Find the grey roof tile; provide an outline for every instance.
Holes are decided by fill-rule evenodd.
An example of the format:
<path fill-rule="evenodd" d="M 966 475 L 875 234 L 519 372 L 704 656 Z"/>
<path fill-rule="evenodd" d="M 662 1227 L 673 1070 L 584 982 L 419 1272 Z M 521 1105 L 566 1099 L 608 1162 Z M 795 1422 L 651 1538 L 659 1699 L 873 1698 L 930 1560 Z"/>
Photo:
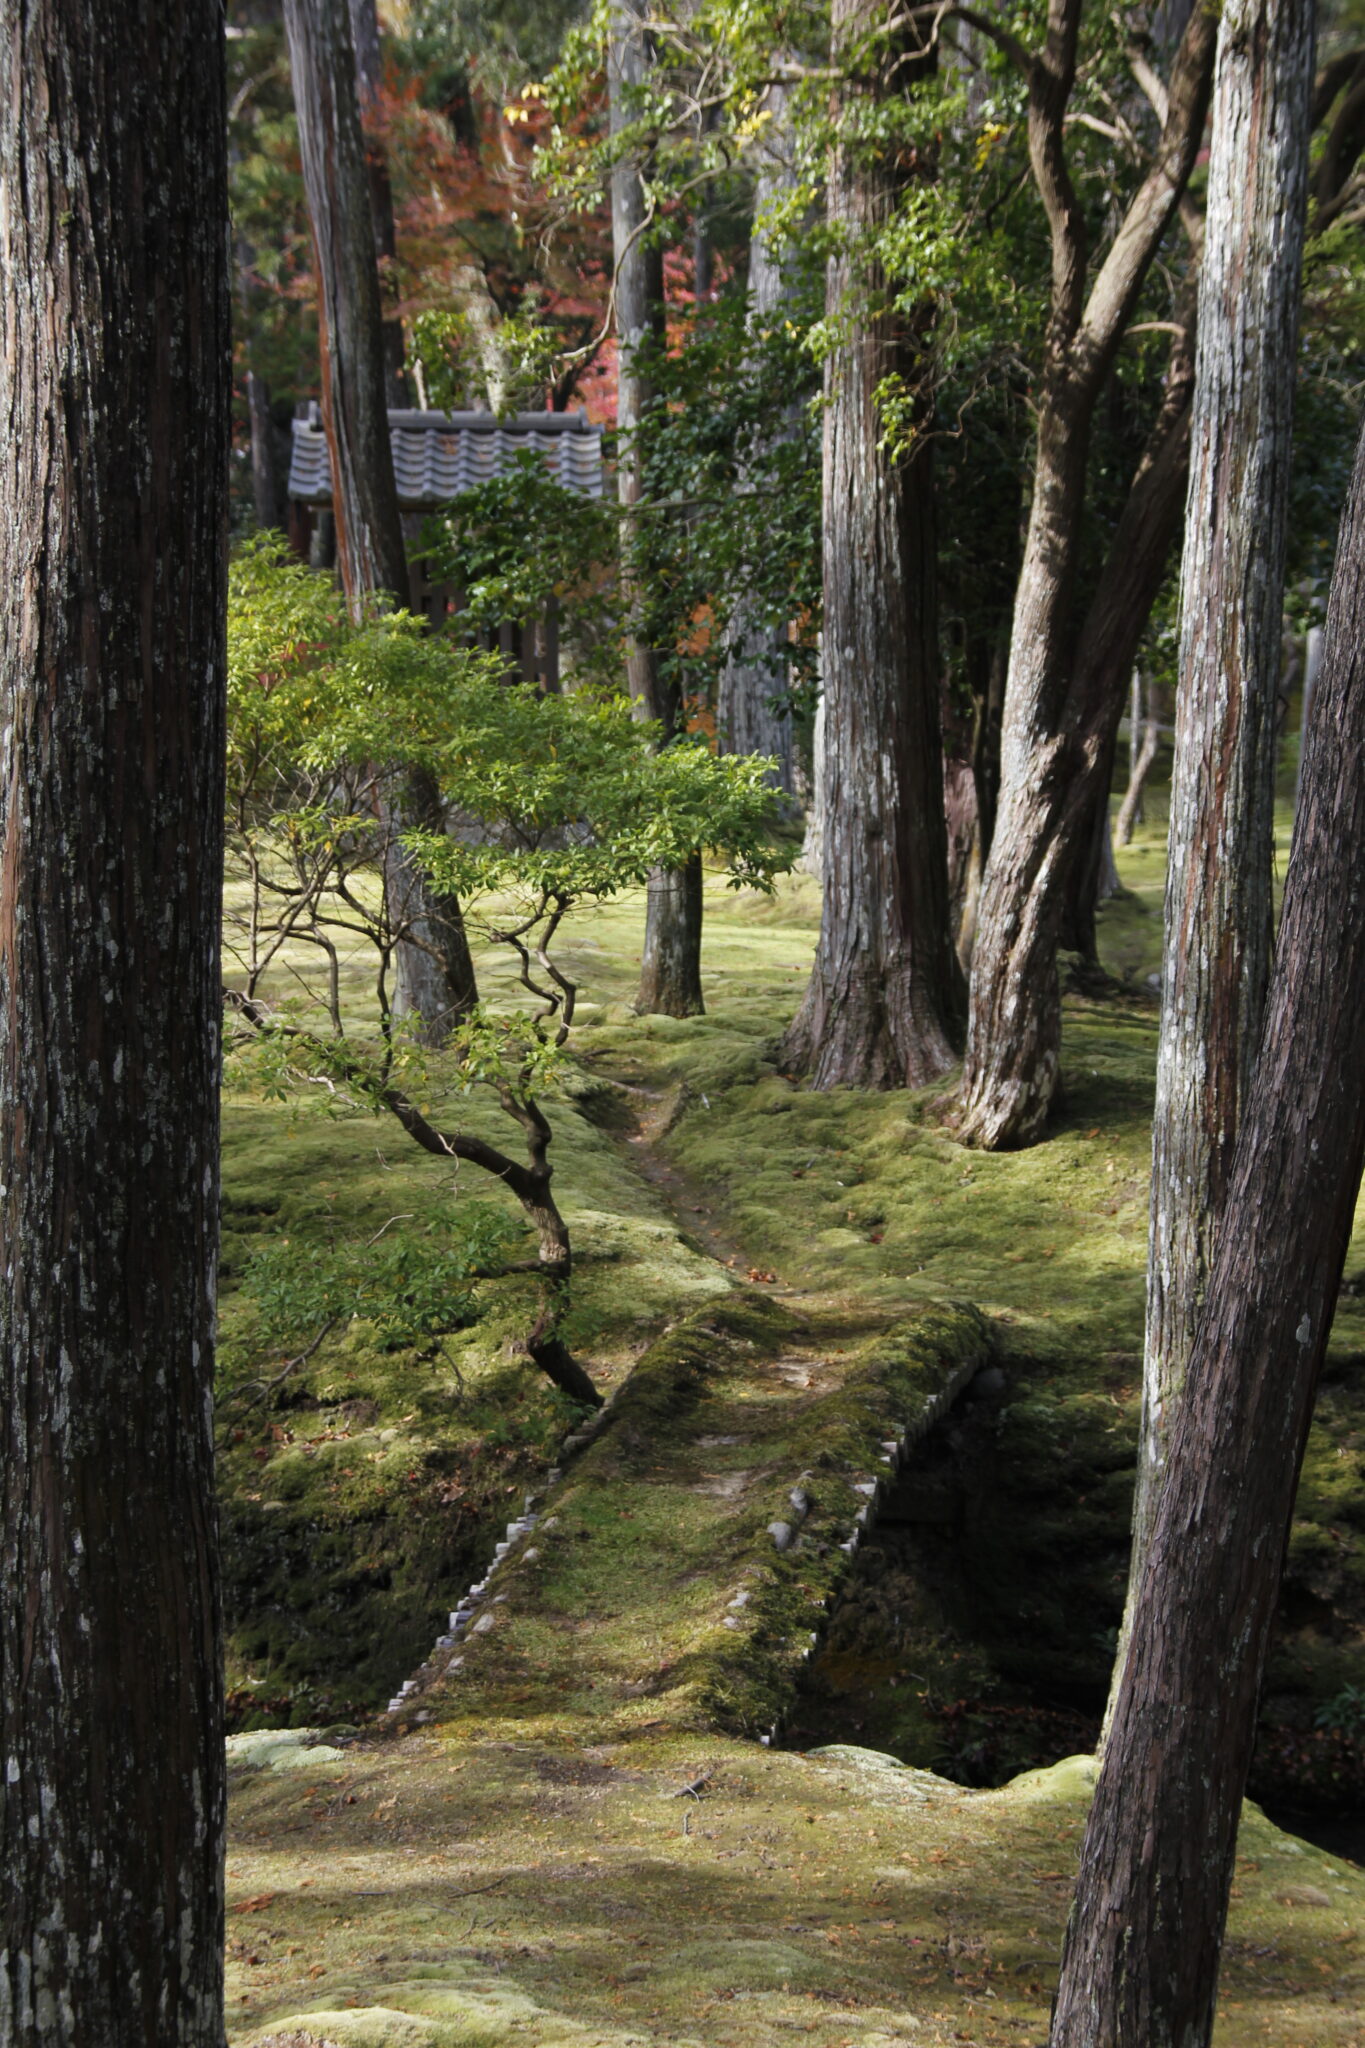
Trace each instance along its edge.
<path fill-rule="evenodd" d="M 602 433 L 584 414 L 521 413 L 502 420 L 489 413 L 445 414 L 391 409 L 389 421 L 400 507 L 411 510 L 443 504 L 460 492 L 502 473 L 521 450 L 539 452 L 560 484 L 583 495 L 599 497 L 603 494 Z M 327 444 L 315 407 L 308 419 L 295 419 L 288 496 L 305 502 L 331 503 L 331 478 Z"/>

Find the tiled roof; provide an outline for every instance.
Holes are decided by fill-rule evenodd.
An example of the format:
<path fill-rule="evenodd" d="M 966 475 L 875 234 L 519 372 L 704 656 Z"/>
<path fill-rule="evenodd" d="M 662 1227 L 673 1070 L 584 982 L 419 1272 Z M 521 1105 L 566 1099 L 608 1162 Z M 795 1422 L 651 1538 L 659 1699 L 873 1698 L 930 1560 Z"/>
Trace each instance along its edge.
<path fill-rule="evenodd" d="M 400 505 L 406 511 L 443 504 L 460 492 L 502 473 L 523 449 L 541 454 L 557 481 L 580 494 L 599 497 L 603 494 L 602 429 L 589 423 L 584 413 L 522 413 L 503 419 L 489 413 L 472 412 L 451 414 L 391 409 L 388 415 Z M 306 419 L 294 419 L 288 496 L 307 503 L 331 503 L 331 472 L 325 437 L 315 405 Z"/>

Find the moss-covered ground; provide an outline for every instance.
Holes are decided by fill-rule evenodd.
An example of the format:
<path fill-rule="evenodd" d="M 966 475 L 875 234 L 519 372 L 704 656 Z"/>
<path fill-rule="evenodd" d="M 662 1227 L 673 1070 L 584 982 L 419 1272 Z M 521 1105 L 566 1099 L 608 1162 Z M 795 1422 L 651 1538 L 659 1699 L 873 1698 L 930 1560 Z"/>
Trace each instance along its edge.
<path fill-rule="evenodd" d="M 1041 2044 L 1086 1801 L 1085 1771 L 1074 1764 L 1003 1793 L 969 1792 L 921 1774 L 771 1751 L 723 1737 L 662 1732 L 580 1746 L 522 1728 L 497 1727 L 478 1737 L 463 1730 L 305 1758 L 302 1769 L 237 1769 L 230 1868 L 229 2008 L 234 2042 L 374 2048 L 618 2048 L 655 2041 L 763 2048 L 801 2038 L 820 2048 L 947 2048 L 948 2043 Z M 1365 1878 L 1351 1866 L 1292 1841 L 1249 1809 L 1242 1831 L 1215 2039 L 1220 2048 L 1358 2048 L 1363 2039 Z M 676 1796 L 707 1772 L 700 1798 Z"/>
<path fill-rule="evenodd" d="M 234 1725 L 331 1727 L 334 1743 L 255 1769 L 240 1737 L 230 1873 L 233 2040 L 384 2044 L 659 2040 L 864 2042 L 1039 2041 L 1084 1805 L 1076 1771 L 1048 1778 L 1038 1799 L 974 1788 L 1085 1745 L 1118 1616 L 1137 1397 L 1161 884 L 1160 819 L 1121 858 L 1128 893 L 1102 914 L 1109 989 L 1067 995 L 1064 1108 L 1044 1146 L 999 1158 L 958 1148 L 939 1095 L 811 1095 L 782 1073 L 778 1042 L 805 980 L 819 918 L 814 885 L 796 877 L 771 901 L 709 888 L 706 1018 L 677 1022 L 630 1015 L 641 906 L 623 901 L 594 916 L 566 947 L 586 997 L 569 1084 L 554 1113 L 560 1194 L 578 1247 L 574 1340 L 611 1402 L 591 1437 L 518 1352 L 536 1302 L 517 1242 L 470 1283 L 473 1297 L 433 1340 L 390 1347 L 363 1318 L 340 1323 L 297 1365 L 267 1336 L 250 1262 L 263 1243 L 325 1248 L 384 1231 L 436 1234 L 472 1189 L 373 1118 L 332 1120 L 238 1094 L 226 1112 L 223 1482 Z M 1352 1260 L 1302 1487 L 1257 1769 L 1266 1795 L 1290 1803 L 1349 1795 L 1361 1774 L 1365 1248 Z M 1351 1865 L 1288 1841 L 1252 1811 L 1244 1832 L 1219 2042 L 1365 2043 L 1355 1942 L 1365 1936 L 1365 1883 Z M 458 1641 L 432 1642 L 522 1506 L 536 1515 L 490 1578 Z M 860 1742 L 960 1780 L 803 1757 L 782 1743 Z M 498 1113 L 451 1097 L 445 1110 L 493 1134 Z M 856 1552 L 847 1546 L 866 1507 L 884 1524 Z M 417 1683 L 396 1712 L 372 1719 L 410 1675 Z"/>

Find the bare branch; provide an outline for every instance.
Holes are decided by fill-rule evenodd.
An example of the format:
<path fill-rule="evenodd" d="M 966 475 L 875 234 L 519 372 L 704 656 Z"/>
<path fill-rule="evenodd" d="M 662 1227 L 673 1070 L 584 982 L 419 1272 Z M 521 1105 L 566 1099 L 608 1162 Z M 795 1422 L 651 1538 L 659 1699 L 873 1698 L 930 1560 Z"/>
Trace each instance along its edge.
<path fill-rule="evenodd" d="M 1166 84 L 1154 68 L 1143 50 L 1135 45 L 1129 52 L 1129 61 L 1134 79 L 1148 100 L 1164 130 L 1169 117 L 1169 96 Z"/>

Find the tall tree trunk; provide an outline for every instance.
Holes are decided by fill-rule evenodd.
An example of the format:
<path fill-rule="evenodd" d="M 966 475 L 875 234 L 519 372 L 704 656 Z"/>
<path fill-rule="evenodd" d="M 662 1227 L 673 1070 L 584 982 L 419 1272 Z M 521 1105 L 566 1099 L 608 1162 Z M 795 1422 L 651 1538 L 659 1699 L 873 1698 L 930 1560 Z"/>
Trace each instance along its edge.
<path fill-rule="evenodd" d="M 403 323 L 399 313 L 396 268 L 396 236 L 391 182 L 381 135 L 377 132 L 382 110 L 381 94 L 383 71 L 376 0 L 348 0 L 362 125 L 364 131 L 371 211 L 379 270 L 383 320 L 383 348 L 387 404 L 401 409 L 408 401 L 404 369 L 405 353 Z"/>
<path fill-rule="evenodd" d="M 1312 0 L 1226 0 L 1219 31 L 1182 588 L 1181 649 L 1169 831 L 1161 1021 L 1157 1070 L 1143 1395 L 1130 1589 L 1141 1582 L 1174 1416 L 1181 1397 L 1241 1114 L 1256 1057 L 1271 948 L 1274 772 L 1287 513 L 1314 56 Z"/>
<path fill-rule="evenodd" d="M 1314 707 L 1303 806 L 1292 852 L 1264 1038 L 1237 1145 L 1210 1279 L 1132 1621 L 1131 1644 L 1085 1841 L 1053 2018 L 1051 2048 L 1205 2048 L 1212 2032 L 1219 1957 L 1256 1708 L 1317 1378 L 1327 1342 L 1365 1156 L 1365 951 L 1358 909 L 1365 891 L 1365 436 L 1361 442 L 1334 575 L 1322 684 Z"/>
<path fill-rule="evenodd" d="M 10 437 L 0 487 L 0 1474 L 0 1868 L 0 2036 L 9 2048 L 221 2048 L 225 1767 L 212 1430 L 218 1123 L 230 302 L 221 7 L 212 0 L 30 0 L 8 11 L 0 53 L 0 178 L 6 198 L 0 308 L 0 398 Z"/>
<path fill-rule="evenodd" d="M 314 242 L 321 337 L 322 410 L 331 466 L 339 568 L 346 593 L 358 617 L 368 596 L 407 603 L 409 579 L 388 424 L 382 330 L 382 306 L 348 0 L 284 0 L 305 187 Z"/>
<path fill-rule="evenodd" d="M 992 1150 L 1039 1136 L 1059 1086 L 1060 1002 L 1056 965 L 1069 874 L 1091 842 L 1098 792 L 1105 788 L 1124 697 L 1117 678 L 1131 669 L 1179 527 L 1185 492 L 1193 365 L 1191 332 L 1174 350 L 1163 406 L 1119 522 L 1077 645 L 1067 698 L 1035 784 L 1028 784 L 1006 754 L 996 827 L 979 909 L 968 1042 L 969 1065 L 976 1037 L 978 1088 L 969 1099 L 963 1138 Z M 1031 994 L 1016 1016 L 1007 1007 L 1015 985 Z M 984 987 L 992 989 L 999 1009 L 986 1012 Z M 1024 920 L 1017 929 L 1010 925 L 1012 903 Z"/>
<path fill-rule="evenodd" d="M 659 721 L 666 742 L 682 730 L 685 710 L 675 689 L 667 685 L 643 621 L 645 544 L 636 513 L 642 494 L 641 425 L 653 397 L 648 364 L 649 351 L 662 343 L 664 332 L 663 250 L 649 228 L 649 211 L 640 164 L 626 154 L 613 166 L 611 184 L 618 370 L 618 494 L 623 516 L 621 589 L 627 620 L 626 670 L 629 691 L 642 716 Z M 702 868 L 699 860 L 673 876 L 656 869 L 648 889 L 642 974 L 635 1006 L 639 1012 L 686 1016 L 704 1012 L 699 961 L 702 923 Z M 611 133 L 616 136 L 636 118 L 635 97 L 646 82 L 651 61 L 644 0 L 611 0 L 608 63 Z"/>
<path fill-rule="evenodd" d="M 761 624 L 750 605 L 740 602 L 729 624 L 729 647 L 719 683 L 716 724 L 719 743 L 726 752 L 773 757 L 777 763 L 775 785 L 789 794 L 795 794 L 795 766 L 791 712 L 772 703 L 786 688 L 787 668 L 784 635 Z M 788 290 L 770 229 L 764 226 L 764 215 L 794 183 L 793 142 L 785 88 L 770 88 L 768 108 L 771 118 L 763 129 L 763 153 L 756 182 L 748 281 L 749 329 L 759 333 L 778 311 Z"/>
<path fill-rule="evenodd" d="M 893 371 L 921 381 L 926 374 L 923 341 L 888 304 L 885 278 L 866 252 L 869 240 L 891 215 L 906 174 L 847 137 L 835 143 L 826 205 L 837 248 L 827 271 L 827 306 L 848 329 L 826 364 L 823 470 L 824 541 L 823 923 L 807 995 L 783 1046 L 783 1060 L 822 1088 L 838 1085 L 877 1088 L 924 1085 L 953 1065 L 960 1042 L 964 990 L 951 935 L 939 698 L 932 442 L 925 434 L 904 459 L 888 456 L 878 410 L 877 389 Z M 840 91 L 863 110 L 890 96 L 894 51 L 867 57 L 865 38 L 888 18 L 885 0 L 834 0 L 833 45 L 856 70 Z"/>
<path fill-rule="evenodd" d="M 1151 168 L 1134 196 L 1087 292 L 1087 231 L 1065 159 L 1065 126 L 1075 67 L 1081 0 L 1049 0 L 1046 42 L 1035 56 L 1011 45 L 1028 78 L 1030 158 L 1052 239 L 1052 301 L 1040 394 L 1032 506 L 1015 608 L 1002 734 L 1002 777 L 996 830 L 979 906 L 963 1090 L 963 1139 L 989 1149 L 1028 1143 L 1040 1136 L 1060 1083 L 1060 1011 L 1055 955 L 1072 868 L 1086 842 L 1136 646 L 1131 619 L 1104 620 L 1097 595 L 1078 634 L 1073 599 L 1083 541 L 1089 440 L 1094 411 L 1148 270 L 1193 167 L 1203 130 L 1216 36 L 1215 18 L 1200 7 L 1192 14 L 1173 67 L 1162 134 Z M 1125 643 L 1106 673 L 1092 654 L 1108 637 Z M 1105 575 L 1121 585 L 1120 528 Z M 1140 497 L 1141 471 L 1129 503 Z M 1150 443 L 1145 468 L 1157 461 Z"/>
<path fill-rule="evenodd" d="M 273 444 L 269 386 L 253 371 L 247 371 L 247 390 L 251 443 L 251 461 L 254 511 L 258 528 L 265 532 L 280 526 L 278 507 L 279 495 Z"/>
<path fill-rule="evenodd" d="M 322 354 L 322 409 L 331 465 L 338 565 L 352 612 L 359 619 L 368 600 L 409 601 L 409 579 L 388 424 L 380 286 L 348 0 L 284 0 L 304 175 L 315 247 Z M 427 948 L 399 940 L 395 1012 L 416 1016 L 419 1036 L 439 1044 L 450 1029 L 452 1005 L 462 1015 L 478 1000 L 459 904 L 430 894 L 420 868 L 403 856 L 387 863 L 386 881 L 391 923 L 400 934 L 413 924 L 448 947 L 439 975 L 433 975 Z M 394 796 L 394 817 L 437 830 L 445 824 L 429 778 L 414 774 Z"/>

